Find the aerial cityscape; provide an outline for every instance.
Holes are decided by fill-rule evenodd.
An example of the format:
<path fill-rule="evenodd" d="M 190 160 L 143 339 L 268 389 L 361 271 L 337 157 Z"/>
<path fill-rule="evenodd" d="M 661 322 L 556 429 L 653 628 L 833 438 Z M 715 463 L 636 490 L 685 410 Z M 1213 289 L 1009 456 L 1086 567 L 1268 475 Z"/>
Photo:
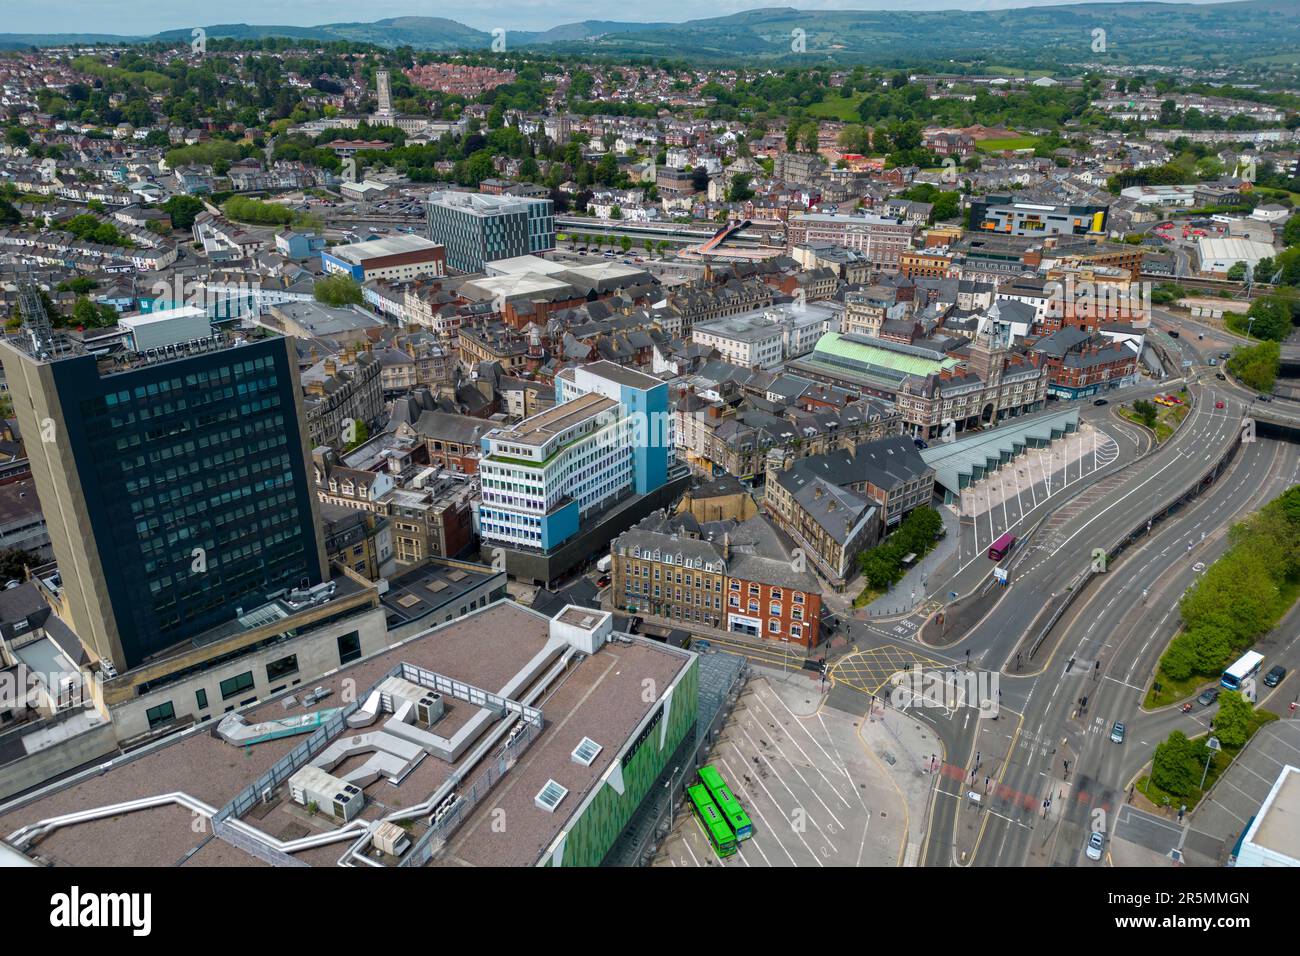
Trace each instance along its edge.
<path fill-rule="evenodd" d="M 1115 869 L 1146 870 L 1151 888 L 1248 889 L 1250 870 L 1300 864 L 1300 4 L 1277 0 L 1213 3 L 819 5 L 692 16 L 692 9 L 581 10 L 556 1 L 529 11 L 321 6 L 316 22 L 237 3 L 218 16 L 267 19 L 219 26 L 200 4 L 34 5 L 0 24 L 0 812 L 0 860 L 28 868 L 431 867 L 1073 869 L 1102 887 Z M 75 885 L 50 924 L 108 926 Z M 1245 895 L 1217 898 L 1213 927 L 1251 926 Z"/>

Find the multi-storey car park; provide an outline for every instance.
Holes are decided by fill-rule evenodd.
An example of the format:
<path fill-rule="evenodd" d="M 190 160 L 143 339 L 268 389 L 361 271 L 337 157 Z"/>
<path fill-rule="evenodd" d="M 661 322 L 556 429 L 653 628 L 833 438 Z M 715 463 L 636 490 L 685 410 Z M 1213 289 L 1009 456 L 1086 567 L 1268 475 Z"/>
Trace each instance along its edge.
<path fill-rule="evenodd" d="M 144 866 L 280 865 L 285 866 L 595 866 L 607 856 L 637 809 L 694 743 L 699 694 L 698 654 L 614 631 L 612 614 L 570 605 L 552 619 L 508 601 L 499 601 L 454 622 L 442 625 L 325 675 L 312 690 L 282 694 L 42 789 L 0 808 L 0 827 L 8 846 L 34 860 L 63 865 Z"/>

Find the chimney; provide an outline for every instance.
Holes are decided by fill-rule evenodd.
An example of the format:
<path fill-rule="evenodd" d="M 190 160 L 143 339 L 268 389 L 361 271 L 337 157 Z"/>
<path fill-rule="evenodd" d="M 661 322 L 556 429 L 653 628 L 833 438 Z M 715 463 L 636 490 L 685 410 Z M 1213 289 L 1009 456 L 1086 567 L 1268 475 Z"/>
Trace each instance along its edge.
<path fill-rule="evenodd" d="M 325 359 L 324 370 L 327 376 L 334 376 L 337 372 L 337 365 L 333 357 Z"/>

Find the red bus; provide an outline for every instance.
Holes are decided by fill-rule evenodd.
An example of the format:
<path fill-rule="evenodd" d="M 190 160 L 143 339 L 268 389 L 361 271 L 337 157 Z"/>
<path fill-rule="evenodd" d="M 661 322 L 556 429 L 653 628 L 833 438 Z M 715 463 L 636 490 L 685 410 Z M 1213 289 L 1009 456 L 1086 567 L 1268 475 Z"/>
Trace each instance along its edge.
<path fill-rule="evenodd" d="M 988 557 L 993 560 L 1000 560 L 1009 552 L 1016 542 L 1016 537 L 1008 531 L 1002 535 L 993 543 L 988 552 Z"/>

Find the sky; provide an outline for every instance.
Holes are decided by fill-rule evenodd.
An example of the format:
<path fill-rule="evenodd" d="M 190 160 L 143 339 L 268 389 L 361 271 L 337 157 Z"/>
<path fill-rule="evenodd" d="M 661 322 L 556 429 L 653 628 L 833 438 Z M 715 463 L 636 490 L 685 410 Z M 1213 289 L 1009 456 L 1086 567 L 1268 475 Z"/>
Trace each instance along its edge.
<path fill-rule="evenodd" d="M 45 0 L 22 3 L 17 0 L 0 0 L 0 33 L 103 33 L 119 35 L 150 35 L 165 30 L 225 23 L 238 23 L 306 26 L 337 22 L 371 21 L 400 16 L 442 16 L 478 29 L 542 30 L 561 24 L 590 19 L 679 21 L 706 16 L 722 16 L 750 9 L 784 6 L 807 10 L 955 9 L 982 10 L 1054 5 L 1079 0 L 784 0 L 715 0 L 704 6 L 696 0 L 665 0 L 631 9 L 624 3 L 594 0 L 476 0 L 472 3 L 451 3 L 438 0 L 375 0 L 361 5 L 354 0 L 224 0 L 216 4 L 209 0 Z M 1185 0 L 1196 3 L 1216 0 Z"/>

